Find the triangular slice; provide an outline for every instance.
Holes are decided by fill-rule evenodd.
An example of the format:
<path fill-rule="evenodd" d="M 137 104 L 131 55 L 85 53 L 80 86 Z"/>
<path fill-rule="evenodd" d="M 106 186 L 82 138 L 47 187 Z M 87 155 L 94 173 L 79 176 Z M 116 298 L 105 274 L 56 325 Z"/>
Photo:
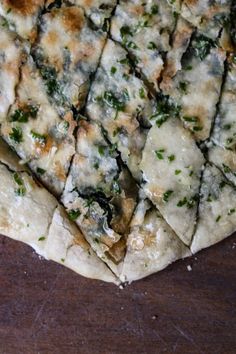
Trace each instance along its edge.
<path fill-rule="evenodd" d="M 5 16 L 5 26 L 16 32 L 22 37 L 33 42 L 35 39 L 37 32 L 37 23 L 38 17 L 43 8 L 45 0 L 0 0 L 0 15 Z"/>
<path fill-rule="evenodd" d="M 203 179 L 201 189 L 201 197 L 199 207 L 199 213 L 197 226 L 191 247 L 191 251 L 195 253 L 202 249 L 210 246 L 222 240 L 232 234 L 236 229 L 236 189 L 231 186 L 224 177 L 222 173 L 213 165 L 207 164 L 203 174 Z"/>
<path fill-rule="evenodd" d="M 106 261 L 114 272 L 118 272 L 117 267 L 123 260 L 125 248 L 125 237 L 129 230 L 129 224 L 136 206 L 136 202 L 138 191 L 135 183 L 127 170 L 119 160 L 116 148 L 107 142 L 102 130 L 96 123 L 90 123 L 82 119 L 79 123 L 79 127 L 77 135 L 77 152 L 73 159 L 62 200 L 70 216 L 79 226 L 90 244 L 100 257 Z"/>
<path fill-rule="evenodd" d="M 56 199 L 40 185 L 34 181 L 28 171 L 21 172 L 19 163 L 15 157 L 7 149 L 4 143 L 0 139 L 0 173 L 1 177 L 0 192 L 0 233 L 11 238 L 25 243 L 31 246 L 40 255 L 48 259 L 51 259 L 72 269 L 81 275 L 110 282 L 118 283 L 114 276 L 99 258 L 95 255 L 90 247 L 75 224 L 70 221 Z"/>
<path fill-rule="evenodd" d="M 12 105 L 7 118 L 2 122 L 1 129 L 1 134 L 11 147 L 13 147 L 24 162 L 29 164 L 31 168 L 38 176 L 55 194 L 59 195 L 62 191 L 64 187 L 71 159 L 75 151 L 75 143 L 73 133 L 75 125 L 72 117 L 72 113 L 68 112 L 64 117 L 64 119 L 60 118 L 55 110 L 50 104 L 41 78 L 30 57 L 25 65 L 21 67 L 21 80 L 16 91 L 16 102 Z"/>
<path fill-rule="evenodd" d="M 6 116 L 11 104 L 13 104 L 15 99 L 15 88 L 18 82 L 19 78 L 19 68 L 21 64 L 23 53 L 22 48 L 22 44 L 15 34 L 8 29 L 5 24 L 5 20 L 0 16 L 0 51 L 1 55 L 0 64 L 0 124 Z"/>
<path fill-rule="evenodd" d="M 210 147 L 209 152 L 209 159 L 220 168 L 229 179 L 236 185 L 236 119 L 235 115 L 236 109 L 236 57 L 233 55 L 231 55 L 228 60 L 228 69 L 225 82 L 223 88 L 222 96 L 220 102 L 218 114 L 216 118 L 212 136 L 211 139 L 213 146 Z"/>
<path fill-rule="evenodd" d="M 155 125 L 151 128 L 147 137 L 147 141 L 143 153 L 143 157 L 140 166 L 143 173 L 143 187 L 147 196 L 157 207 L 167 222 L 185 244 L 189 245 L 191 241 L 195 226 L 197 212 L 198 196 L 200 185 L 201 170 L 204 163 L 204 158 L 191 135 L 182 125 L 178 119 L 171 118 L 159 127 Z"/>
<path fill-rule="evenodd" d="M 216 106 L 220 97 L 224 71 L 224 63 L 226 56 L 225 51 L 220 48 L 210 39 L 198 33 L 192 39 L 187 51 L 182 58 L 182 70 L 179 70 L 173 80 L 166 80 L 162 82 L 161 87 L 165 95 L 169 95 L 179 107 L 179 113 L 184 125 L 192 132 L 197 140 L 205 140 L 209 137 L 216 112 Z"/>
<path fill-rule="evenodd" d="M 89 22 L 86 18 L 82 9 L 77 6 L 56 8 L 43 15 L 40 22 L 38 39 L 33 51 L 33 55 L 47 88 L 47 92 L 50 98 L 60 112 L 64 112 L 66 108 L 70 110 L 73 105 L 77 110 L 82 107 L 86 98 L 90 84 L 90 79 L 97 67 L 102 50 L 105 43 L 105 33 L 100 30 L 96 30 L 91 27 Z"/>
<path fill-rule="evenodd" d="M 100 65 L 96 74 L 95 79 L 91 87 L 86 110 L 91 119 L 99 122 L 105 129 L 112 144 L 117 144 L 117 148 L 120 152 L 123 160 L 128 166 L 134 176 L 139 178 L 139 170 L 138 166 L 141 159 L 142 149 L 144 145 L 146 137 L 145 129 L 141 128 L 140 121 L 143 126 L 150 126 L 148 119 L 152 114 L 155 101 L 151 98 L 143 82 L 138 78 L 134 74 L 125 50 L 118 44 L 111 40 L 108 40 L 103 52 Z"/>
<path fill-rule="evenodd" d="M 159 271 L 166 267 L 171 263 L 177 260 L 191 255 L 189 250 L 168 225 L 155 208 L 151 208 L 146 201 L 141 201 L 138 206 L 134 217 L 131 224 L 131 232 L 128 237 L 127 244 L 127 252 L 125 258 L 121 276 L 121 280 L 131 282 L 142 278 Z"/>

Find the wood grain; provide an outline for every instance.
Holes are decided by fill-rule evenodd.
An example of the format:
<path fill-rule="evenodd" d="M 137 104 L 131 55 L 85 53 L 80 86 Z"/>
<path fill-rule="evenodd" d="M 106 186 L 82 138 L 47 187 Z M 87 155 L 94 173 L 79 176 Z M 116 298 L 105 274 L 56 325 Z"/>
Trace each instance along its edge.
<path fill-rule="evenodd" d="M 232 354 L 236 352 L 235 300 L 236 296 L 235 267 L 236 235 L 192 258 L 176 263 L 160 273 L 131 285 L 122 290 L 114 286 L 97 281 L 85 279 L 57 264 L 40 259 L 29 247 L 0 236 L 0 282 L 1 286 L 0 297 L 0 354 L 97 354 L 169 353 L 197 353 Z M 187 271 L 187 265 L 192 265 L 192 271 Z"/>

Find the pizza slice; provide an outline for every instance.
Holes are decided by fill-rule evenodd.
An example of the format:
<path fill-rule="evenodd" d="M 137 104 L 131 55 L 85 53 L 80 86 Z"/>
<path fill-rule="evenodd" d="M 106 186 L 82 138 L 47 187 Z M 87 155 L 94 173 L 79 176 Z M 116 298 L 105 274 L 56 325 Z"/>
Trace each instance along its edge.
<path fill-rule="evenodd" d="M 208 153 L 210 161 L 214 163 L 222 170 L 229 180 L 236 185 L 236 121 L 235 117 L 236 107 L 236 56 L 232 54 L 228 59 L 228 68 L 226 77 L 222 93 L 220 104 L 213 131 L 211 138 L 212 145 L 211 145 Z"/>
<path fill-rule="evenodd" d="M 220 96 L 224 72 L 224 64 L 226 56 L 225 51 L 218 47 L 214 41 L 198 33 L 193 36 L 190 45 L 182 58 L 182 70 L 179 70 L 172 80 L 166 80 L 161 84 L 164 94 L 170 96 L 172 101 L 179 106 L 179 115 L 185 127 L 189 129 L 193 134 L 197 141 L 201 141 L 205 140 L 209 137 L 216 113 L 216 109 Z"/>
<path fill-rule="evenodd" d="M 6 27 L 5 20 L 0 16 L 0 124 L 5 117 L 10 107 L 10 105 L 14 103 L 15 97 L 15 89 L 17 84 L 19 80 L 19 68 L 21 64 L 23 57 L 23 53 L 22 44 L 15 34 Z"/>
<path fill-rule="evenodd" d="M 23 38 L 32 42 L 35 40 L 37 33 L 37 21 L 40 14 L 44 6 L 45 0 L 0 0 L 0 15 L 5 18 L 5 26 L 11 30 L 16 32 Z"/>
<path fill-rule="evenodd" d="M 233 233 L 236 229 L 236 191 L 226 179 L 222 173 L 213 165 L 207 164 L 203 174 L 203 179 L 201 189 L 201 195 L 199 207 L 198 223 L 191 247 L 191 251 L 195 253 L 202 249 L 210 246 L 222 240 Z"/>
<path fill-rule="evenodd" d="M 8 149 L 4 143 L 0 139 L 0 173 L 1 177 L 0 194 L 0 233 L 11 238 L 25 243 L 32 247 L 37 253 L 47 259 L 52 260 L 64 265 L 69 268 L 82 275 L 90 278 L 99 279 L 110 282 L 118 283 L 115 277 L 99 258 L 96 256 L 76 225 L 69 220 L 64 210 L 53 196 L 33 179 L 28 170 L 21 166 L 17 160 L 16 156 Z"/>
<path fill-rule="evenodd" d="M 123 260 L 125 249 L 125 237 L 129 229 L 129 224 L 136 206 L 138 191 L 136 184 L 125 167 L 120 160 L 115 146 L 110 144 L 107 140 L 106 136 L 98 124 L 81 119 L 79 125 L 77 136 L 77 145 L 76 154 L 73 159 L 62 200 L 70 216 L 79 226 L 83 232 L 87 240 L 102 259 L 107 262 L 111 269 L 118 274 L 118 267 Z"/>
<path fill-rule="evenodd" d="M 65 114 L 64 119 L 60 118 L 55 110 L 50 104 L 40 75 L 30 57 L 27 62 L 21 67 L 21 80 L 17 87 L 16 94 L 16 100 L 2 124 L 0 130 L 2 135 L 7 143 L 15 150 L 22 160 L 22 163 L 28 163 L 30 167 L 37 175 L 40 180 L 51 190 L 57 195 L 61 194 L 64 187 L 71 159 L 75 151 L 75 143 L 73 133 L 76 124 L 73 120 L 72 113 L 68 112 Z"/>
<path fill-rule="evenodd" d="M 154 203 L 168 223 L 179 237 L 186 245 L 190 245 L 194 230 L 196 221 L 200 184 L 201 171 L 204 164 L 204 158 L 191 135 L 182 125 L 178 119 L 171 118 L 160 126 L 154 125 L 149 131 L 140 166 L 143 173 L 143 188 L 147 197 Z"/>
<path fill-rule="evenodd" d="M 146 128 L 150 127 L 149 117 L 152 115 L 156 102 L 150 95 L 143 82 L 135 76 L 126 51 L 118 44 L 111 40 L 108 40 L 105 47 L 101 58 L 101 62 L 96 74 L 95 79 L 91 87 L 86 108 L 86 112 L 91 119 L 100 123 L 106 131 L 110 142 L 117 145 L 117 149 L 121 154 L 121 158 L 128 166 L 132 174 L 138 179 L 140 176 L 139 164 L 141 159 L 142 150 L 146 139 Z"/>
<path fill-rule="evenodd" d="M 54 8 L 49 12 L 44 14 L 41 18 L 40 22 L 38 39 L 33 50 L 33 56 L 47 88 L 47 92 L 50 99 L 62 115 L 67 110 L 73 107 L 78 110 L 82 108 L 88 93 L 90 83 L 90 79 L 96 70 L 103 47 L 105 43 L 105 33 L 100 30 L 96 30 L 91 27 L 89 22 L 86 18 L 82 9 L 78 7 L 73 6 L 69 7 Z"/>
<path fill-rule="evenodd" d="M 173 262 L 191 255 L 191 252 L 177 236 L 155 208 L 151 207 L 147 201 L 140 201 L 131 223 L 131 231 L 128 237 L 127 244 L 127 250 L 121 275 L 121 280 L 131 282 L 142 278 L 159 271 L 166 267 Z"/>
<path fill-rule="evenodd" d="M 103 29 L 105 32 L 108 28 L 107 27 L 107 20 L 110 19 L 112 12 L 118 2 L 115 0 L 70 0 L 66 1 L 62 0 L 63 1 L 51 0 L 47 0 L 45 5 L 49 8 L 59 6 L 60 8 L 60 4 L 69 4 L 67 3 L 83 8 L 87 17 L 98 27 Z"/>
<path fill-rule="evenodd" d="M 165 0 L 154 0 L 150 1 L 134 0 L 129 1 L 121 0 L 116 8 L 116 10 L 111 22 L 111 34 L 113 39 L 121 43 L 127 50 L 130 54 L 137 68 L 154 88 L 158 91 L 158 81 L 164 66 L 164 59 L 166 54 L 170 48 L 170 43 L 171 35 L 174 30 L 176 21 L 176 13 L 175 11 L 179 1 L 172 2 Z"/>

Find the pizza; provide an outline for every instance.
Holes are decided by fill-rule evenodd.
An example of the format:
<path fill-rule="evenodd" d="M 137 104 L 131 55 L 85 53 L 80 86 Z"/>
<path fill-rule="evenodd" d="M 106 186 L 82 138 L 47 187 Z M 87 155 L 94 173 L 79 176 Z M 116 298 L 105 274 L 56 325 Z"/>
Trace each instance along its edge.
<path fill-rule="evenodd" d="M 235 0 L 215 1 L 191 0 L 127 0 L 59 0 L 0 0 L 0 234 L 28 244 L 41 256 L 65 266 L 85 277 L 98 279 L 118 285 L 137 280 L 163 269 L 176 260 L 185 258 L 226 238 L 236 231 L 236 6 Z"/>

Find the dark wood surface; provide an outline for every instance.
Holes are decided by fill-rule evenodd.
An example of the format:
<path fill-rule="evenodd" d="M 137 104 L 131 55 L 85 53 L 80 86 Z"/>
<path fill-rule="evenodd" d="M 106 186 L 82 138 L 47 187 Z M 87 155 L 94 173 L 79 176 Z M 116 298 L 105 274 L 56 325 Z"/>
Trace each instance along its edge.
<path fill-rule="evenodd" d="M 236 237 L 234 236 L 192 258 L 175 263 L 162 272 L 135 283 L 122 290 L 112 285 L 83 278 L 57 264 L 40 259 L 29 247 L 0 236 L 0 354 L 65 354 L 150 353 L 198 353 L 227 354 L 236 353 L 235 301 L 236 297 L 235 267 Z M 187 270 L 188 265 L 192 265 L 192 271 Z"/>

